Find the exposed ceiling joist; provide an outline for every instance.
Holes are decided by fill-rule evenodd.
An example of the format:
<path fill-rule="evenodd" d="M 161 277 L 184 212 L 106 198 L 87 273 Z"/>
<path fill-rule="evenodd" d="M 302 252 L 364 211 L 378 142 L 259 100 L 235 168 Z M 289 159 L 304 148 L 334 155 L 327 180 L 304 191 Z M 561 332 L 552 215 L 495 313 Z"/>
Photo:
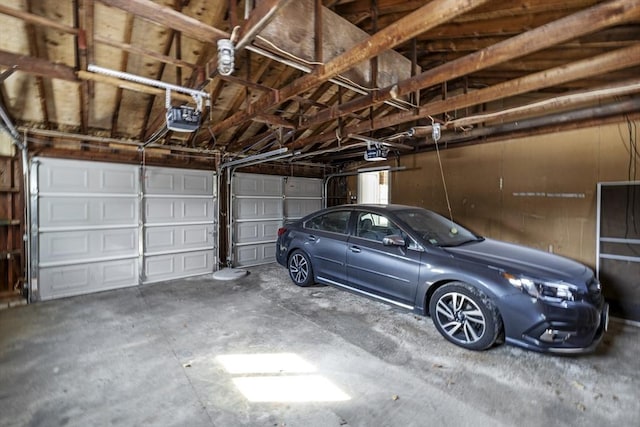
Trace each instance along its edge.
<path fill-rule="evenodd" d="M 47 60 L 27 55 L 21 55 L 6 51 L 0 50 L 0 66 L 9 67 L 17 67 L 15 71 L 21 71 L 32 75 L 75 82 L 78 80 L 74 69 L 66 65 L 58 63 L 53 63 Z"/>
<path fill-rule="evenodd" d="M 448 99 L 431 102 L 421 107 L 418 112 L 400 113 L 391 115 L 369 122 L 363 122 L 347 129 L 348 133 L 361 133 L 394 126 L 414 120 L 418 117 L 422 118 L 481 104 L 502 98 L 506 98 L 562 83 L 567 81 L 585 78 L 634 65 L 640 64 L 640 43 L 636 45 L 600 55 L 596 57 L 576 62 L 509 81 L 486 88 L 455 96 Z M 320 135 L 306 140 L 300 139 L 294 145 L 295 149 L 332 138 L 326 135 Z"/>
<path fill-rule="evenodd" d="M 489 113 L 480 114 L 452 120 L 444 124 L 444 127 L 450 129 L 467 127 L 480 123 L 501 120 L 508 121 L 521 116 L 562 110 L 578 105 L 593 102 L 603 102 L 608 99 L 633 94 L 640 92 L 640 79 L 635 79 L 630 81 L 608 85 L 584 92 L 582 91 L 553 98 L 529 104 Z"/>
<path fill-rule="evenodd" d="M 22 10 L 16 9 L 0 4 L 0 13 L 20 19 L 28 23 L 54 29 L 65 33 L 77 35 L 78 33 L 78 29 L 55 20 L 50 19 Z"/>
<path fill-rule="evenodd" d="M 459 0 L 258 0 L 251 2 L 220 0 L 77 0 L 69 3 L 56 0 L 3 0 L 0 6 L 0 96 L 15 124 L 81 134 L 153 141 L 171 147 L 216 148 L 227 154 L 265 152 L 277 142 L 322 162 L 337 163 L 363 160 L 357 148 L 341 150 L 350 133 L 382 142 L 391 135 L 413 147 L 406 130 L 430 124 L 429 115 L 452 126 L 474 125 L 479 120 L 492 130 L 448 131 L 442 136 L 456 142 L 523 134 L 521 128 L 491 122 L 513 120 L 530 125 L 529 132 L 543 132 L 540 126 L 558 130 L 599 120 L 624 120 L 623 113 L 635 118 L 634 102 L 612 106 L 614 99 L 636 99 L 638 93 L 626 86 L 640 74 L 640 0 L 516 0 L 508 2 Z M 200 130 L 189 135 L 164 131 L 166 113 L 165 90 L 86 72 L 91 64 L 141 77 L 206 91 L 212 101 L 205 109 Z M 217 75 L 217 40 L 234 35 L 236 43 L 235 68 L 231 77 Z M 174 102 L 192 103 L 190 96 L 172 92 Z M 47 138 L 64 142 L 58 134 Z"/>
<path fill-rule="evenodd" d="M 390 49 L 431 28 L 478 6 L 488 0 L 434 0 L 356 45 L 347 51 L 281 89 L 275 94 L 265 95 L 246 109 L 237 113 L 212 127 L 211 131 L 215 133 L 222 132 L 256 116 L 259 112 L 267 110 L 312 88 L 350 68 L 360 62 L 371 58 L 386 50 Z"/>
<path fill-rule="evenodd" d="M 241 49 L 253 41 L 256 35 L 260 33 L 271 21 L 281 9 L 285 7 L 292 0 L 261 0 L 251 12 L 250 16 L 241 28 L 236 48 Z"/>
<path fill-rule="evenodd" d="M 181 32 L 185 35 L 204 42 L 215 44 L 218 39 L 229 38 L 230 34 L 222 30 L 215 28 L 187 15 L 181 13 L 171 8 L 157 4 L 150 0 L 98 0 L 102 3 L 109 6 L 118 8 L 141 18 Z"/>
<path fill-rule="evenodd" d="M 400 82 L 395 86 L 382 89 L 374 94 L 367 95 L 328 110 L 318 113 L 309 123 L 313 124 L 336 118 L 380 103 L 386 100 L 454 79 L 481 69 L 490 67 L 581 36 L 605 28 L 637 18 L 640 14 L 640 4 L 622 0 L 612 0 L 534 29 L 458 59 L 426 71 L 410 79 Z"/>

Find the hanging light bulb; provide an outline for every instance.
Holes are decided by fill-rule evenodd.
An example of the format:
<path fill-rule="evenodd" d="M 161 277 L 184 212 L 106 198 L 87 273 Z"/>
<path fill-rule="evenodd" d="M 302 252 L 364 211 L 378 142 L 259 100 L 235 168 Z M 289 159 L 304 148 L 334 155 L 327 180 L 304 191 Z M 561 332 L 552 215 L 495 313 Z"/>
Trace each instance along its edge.
<path fill-rule="evenodd" d="M 233 42 L 229 39 L 221 39 L 217 41 L 218 49 L 218 70 L 220 74 L 226 76 L 231 75 L 234 69 L 234 47 Z"/>

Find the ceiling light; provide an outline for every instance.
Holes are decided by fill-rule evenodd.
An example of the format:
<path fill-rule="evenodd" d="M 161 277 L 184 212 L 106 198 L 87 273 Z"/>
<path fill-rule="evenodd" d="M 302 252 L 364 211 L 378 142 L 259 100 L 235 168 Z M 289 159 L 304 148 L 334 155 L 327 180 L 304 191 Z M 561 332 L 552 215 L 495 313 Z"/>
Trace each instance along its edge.
<path fill-rule="evenodd" d="M 235 50 L 233 42 L 229 39 L 221 39 L 217 41 L 218 49 L 218 70 L 220 74 L 226 76 L 231 75 L 234 69 L 234 50 Z"/>

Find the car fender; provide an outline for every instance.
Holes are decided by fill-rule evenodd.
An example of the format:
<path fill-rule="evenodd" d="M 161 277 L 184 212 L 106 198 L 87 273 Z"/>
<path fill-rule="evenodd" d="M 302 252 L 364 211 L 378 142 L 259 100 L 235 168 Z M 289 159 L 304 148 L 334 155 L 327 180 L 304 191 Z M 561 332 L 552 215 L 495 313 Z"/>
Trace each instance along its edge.
<path fill-rule="evenodd" d="M 428 274 L 428 280 L 421 280 L 418 285 L 414 303 L 415 311 L 424 315 L 428 315 L 429 302 L 432 294 L 440 287 L 448 283 L 455 282 L 462 282 L 472 286 L 478 289 L 488 297 L 499 307 L 500 301 L 503 297 L 517 292 L 517 290 L 509 285 L 501 279 L 498 272 L 488 268 L 484 269 L 474 269 L 473 274 L 469 274 L 463 269 L 454 264 L 450 268 L 444 269 L 436 275 Z"/>

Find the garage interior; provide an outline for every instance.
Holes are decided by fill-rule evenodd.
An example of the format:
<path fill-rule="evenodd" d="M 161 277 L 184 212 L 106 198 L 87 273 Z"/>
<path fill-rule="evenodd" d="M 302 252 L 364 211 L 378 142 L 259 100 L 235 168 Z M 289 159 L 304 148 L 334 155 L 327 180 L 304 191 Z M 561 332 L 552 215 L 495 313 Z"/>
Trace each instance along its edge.
<path fill-rule="evenodd" d="M 637 129 L 640 117 L 640 0 L 517 0 L 513 2 L 453 0 L 6 0 L 0 6 L 0 291 L 0 419 L 2 425 L 425 425 L 425 416 L 439 425 L 511 425 L 526 419 L 525 425 L 634 425 L 639 423 L 640 223 Z M 379 200 L 432 209 L 485 236 L 533 247 L 580 261 L 598 273 L 614 319 L 603 346 L 593 355 L 576 358 L 554 358 L 503 346 L 479 355 L 442 343 L 426 320 L 327 288 L 297 289 L 287 281 L 287 271 L 274 264 L 276 231 L 287 220 L 300 218 L 325 206 Z M 223 355 L 285 355 L 279 365 L 312 364 L 335 385 L 341 383 L 344 400 L 265 403 L 242 396 Z M 226 269 L 250 273 L 228 281 L 212 278 L 213 273 Z"/>

